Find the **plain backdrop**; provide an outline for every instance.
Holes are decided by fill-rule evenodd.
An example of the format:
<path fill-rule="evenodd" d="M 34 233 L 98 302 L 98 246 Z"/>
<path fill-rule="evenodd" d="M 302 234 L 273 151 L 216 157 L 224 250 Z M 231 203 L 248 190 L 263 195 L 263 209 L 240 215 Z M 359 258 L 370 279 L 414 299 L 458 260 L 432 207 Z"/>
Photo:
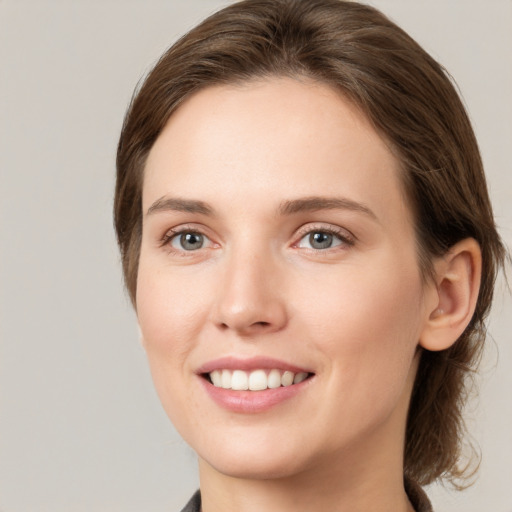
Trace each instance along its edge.
<path fill-rule="evenodd" d="M 122 119 L 134 87 L 161 53 L 180 35 L 205 16 L 228 2 L 217 0 L 0 0 L 0 192 L 1 196 L 0 277 L 0 511 L 5 512 L 91 512 L 178 511 L 198 485 L 195 455 L 180 439 L 163 413 L 153 388 L 137 332 L 135 318 L 123 288 L 111 219 L 115 150 Z M 372 3 L 394 19 L 445 65 L 457 81 L 474 124 L 486 166 L 497 221 L 508 246 L 512 245 L 512 0 L 376 0 Z M 490 323 L 491 340 L 482 367 L 480 399 L 474 400 L 468 410 L 469 424 L 484 456 L 478 482 L 462 494 L 434 486 L 429 489 L 436 512 L 512 512 L 512 308 L 509 294 L 501 283 Z"/>

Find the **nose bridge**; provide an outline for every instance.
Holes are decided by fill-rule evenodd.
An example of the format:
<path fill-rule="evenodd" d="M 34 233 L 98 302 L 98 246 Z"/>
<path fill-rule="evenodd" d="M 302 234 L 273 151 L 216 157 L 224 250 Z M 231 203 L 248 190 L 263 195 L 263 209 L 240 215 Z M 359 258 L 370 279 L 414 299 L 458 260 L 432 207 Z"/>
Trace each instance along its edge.
<path fill-rule="evenodd" d="M 215 322 L 223 329 L 229 328 L 243 335 L 251 334 L 264 331 L 268 332 L 278 330 L 283 327 L 286 322 L 286 310 L 279 286 L 280 281 L 277 261 L 269 247 L 246 240 L 233 245 L 227 252 L 217 297 L 217 303 L 215 309 Z"/>

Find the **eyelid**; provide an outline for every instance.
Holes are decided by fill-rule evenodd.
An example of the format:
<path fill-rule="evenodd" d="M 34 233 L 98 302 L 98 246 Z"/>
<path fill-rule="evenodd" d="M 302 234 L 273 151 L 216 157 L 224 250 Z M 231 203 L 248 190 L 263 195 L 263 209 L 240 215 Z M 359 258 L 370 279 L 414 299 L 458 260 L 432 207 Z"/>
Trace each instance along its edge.
<path fill-rule="evenodd" d="M 212 236 L 208 234 L 206 229 L 197 224 L 182 224 L 166 230 L 159 241 L 159 245 L 166 248 L 172 252 L 188 255 L 190 255 L 203 249 L 208 249 L 214 246 L 218 245 L 212 240 Z M 171 242 L 178 236 L 182 235 L 184 233 L 196 233 L 201 235 L 209 242 L 206 247 L 202 247 L 196 251 L 186 251 L 185 249 L 181 250 L 175 248 L 171 246 Z"/>
<path fill-rule="evenodd" d="M 164 247 L 173 252 L 188 255 L 198 252 L 205 249 L 210 249 L 220 245 L 214 242 L 209 230 L 199 224 L 191 223 L 189 224 L 182 224 L 166 230 L 159 241 L 159 246 Z M 330 223 L 312 222 L 303 225 L 297 229 L 293 237 L 294 241 L 291 247 L 296 247 L 305 236 L 314 232 L 323 232 L 331 234 L 340 239 L 345 247 L 354 245 L 358 238 L 345 228 Z M 171 247 L 171 241 L 183 233 L 197 233 L 203 235 L 208 242 L 207 246 L 194 251 L 179 250 Z M 328 252 L 330 249 L 317 249 L 311 248 L 312 251 L 321 252 Z"/>
<path fill-rule="evenodd" d="M 339 238 L 346 246 L 350 246 L 354 245 L 357 239 L 351 232 L 346 229 L 336 225 L 328 223 L 321 223 L 316 222 L 312 223 L 309 223 L 302 226 L 297 230 L 294 236 L 295 242 L 292 244 L 295 248 L 305 236 L 314 232 L 323 232 L 331 234 Z M 310 249 L 315 251 L 324 252 L 328 251 L 330 249 Z"/>

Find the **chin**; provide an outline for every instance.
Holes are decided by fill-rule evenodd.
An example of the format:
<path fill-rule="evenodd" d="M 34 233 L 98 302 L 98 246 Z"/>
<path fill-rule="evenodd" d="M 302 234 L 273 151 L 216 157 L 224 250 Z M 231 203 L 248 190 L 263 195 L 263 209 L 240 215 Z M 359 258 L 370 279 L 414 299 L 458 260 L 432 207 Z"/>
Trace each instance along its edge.
<path fill-rule="evenodd" d="M 300 447 L 304 447 L 304 443 L 294 443 L 284 442 L 280 439 L 269 443 L 255 442 L 247 442 L 247 438 L 242 438 L 239 443 L 229 442 L 223 443 L 208 443 L 208 449 L 202 450 L 200 446 L 197 451 L 199 458 L 218 472 L 229 477 L 255 480 L 276 479 L 283 479 L 304 471 L 308 465 L 307 455 Z M 210 448 L 215 445 L 214 451 Z"/>
<path fill-rule="evenodd" d="M 242 460 L 239 456 L 233 456 L 213 457 L 203 460 L 216 471 L 226 476 L 239 479 L 252 480 L 272 480 L 285 479 L 299 473 L 304 469 L 301 464 L 296 461 L 292 463 L 289 458 L 283 457 L 269 457 L 267 453 L 266 456 Z"/>

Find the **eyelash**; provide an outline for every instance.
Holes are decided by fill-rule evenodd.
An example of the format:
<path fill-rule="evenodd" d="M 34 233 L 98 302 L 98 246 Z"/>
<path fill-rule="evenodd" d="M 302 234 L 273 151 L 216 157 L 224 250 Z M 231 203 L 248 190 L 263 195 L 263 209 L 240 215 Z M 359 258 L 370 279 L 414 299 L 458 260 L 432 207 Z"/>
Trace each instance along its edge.
<path fill-rule="evenodd" d="M 327 227 L 324 225 L 319 224 L 317 225 L 307 225 L 302 227 L 297 233 L 298 241 L 292 245 L 296 248 L 300 242 L 306 237 L 315 233 L 319 233 L 331 235 L 339 240 L 340 240 L 342 246 L 349 247 L 353 246 L 357 239 L 350 233 L 347 230 L 331 225 Z M 308 250 L 318 252 L 316 253 L 327 252 L 331 249 L 336 249 L 338 246 L 323 249 L 307 248 Z"/>
<path fill-rule="evenodd" d="M 299 229 L 295 237 L 296 241 L 291 246 L 297 248 L 299 243 L 307 236 L 316 233 L 328 234 L 336 238 L 341 242 L 340 246 L 350 247 L 354 245 L 356 241 L 355 237 L 345 229 L 339 228 L 331 225 L 327 226 L 319 224 L 317 225 L 306 225 Z M 166 232 L 160 241 L 160 245 L 167 248 L 171 252 L 185 256 L 189 256 L 203 248 L 188 251 L 184 249 L 177 249 L 172 246 L 172 241 L 185 234 L 195 234 L 203 237 L 212 243 L 210 238 L 200 229 L 194 226 L 189 226 L 185 225 L 178 228 L 174 228 Z M 312 247 L 304 249 L 318 253 L 327 252 L 338 247 L 338 246 L 321 249 L 317 249 Z"/>
<path fill-rule="evenodd" d="M 186 225 L 171 229 L 165 233 L 160 242 L 160 245 L 167 248 L 170 252 L 186 256 L 192 253 L 197 252 L 192 250 L 188 251 L 184 249 L 179 250 L 172 247 L 172 241 L 182 235 L 187 234 L 192 234 L 199 235 L 203 237 L 211 242 L 210 238 L 200 229 L 194 226 L 189 226 Z"/>

